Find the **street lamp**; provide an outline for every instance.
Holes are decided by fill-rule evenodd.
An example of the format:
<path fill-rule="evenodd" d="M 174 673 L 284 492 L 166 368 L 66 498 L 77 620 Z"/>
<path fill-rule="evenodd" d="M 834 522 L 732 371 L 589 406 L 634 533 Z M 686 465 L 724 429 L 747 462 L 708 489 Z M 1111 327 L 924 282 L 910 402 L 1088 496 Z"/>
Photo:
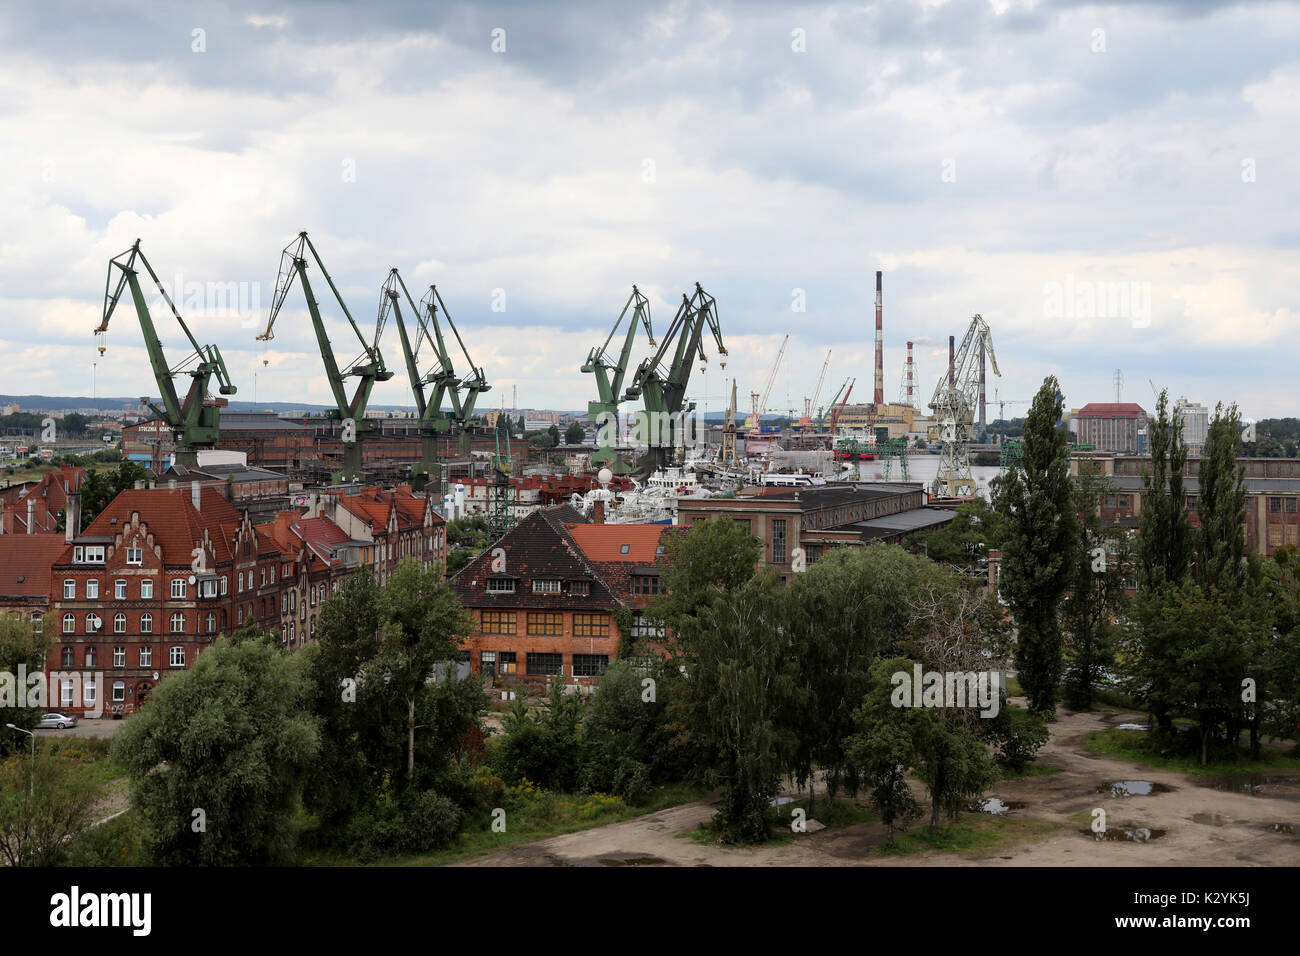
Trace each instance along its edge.
<path fill-rule="evenodd" d="M 31 769 L 29 775 L 29 797 L 34 797 L 34 774 L 35 752 L 35 733 L 18 727 L 11 722 L 5 725 L 10 729 L 26 734 L 31 738 L 32 757 L 31 762 Z"/>

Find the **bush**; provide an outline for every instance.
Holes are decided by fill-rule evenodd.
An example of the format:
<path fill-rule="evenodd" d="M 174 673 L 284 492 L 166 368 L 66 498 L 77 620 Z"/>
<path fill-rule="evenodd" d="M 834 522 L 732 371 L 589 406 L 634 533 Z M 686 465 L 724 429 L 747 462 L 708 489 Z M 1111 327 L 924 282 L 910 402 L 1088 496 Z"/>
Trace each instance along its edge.
<path fill-rule="evenodd" d="M 449 799 L 433 791 L 426 791 L 405 798 L 396 803 L 382 804 L 355 819 L 348 828 L 349 849 L 361 863 L 372 862 L 383 857 L 397 854 L 430 852 L 455 840 L 459 833 L 462 815 L 458 807 Z"/>
<path fill-rule="evenodd" d="M 1015 772 L 1021 772 L 1034 760 L 1038 751 L 1049 740 L 1049 730 L 1041 718 L 1024 709 L 1005 705 L 992 723 L 989 732 L 996 749 L 995 759 L 999 765 Z"/>
<path fill-rule="evenodd" d="M 63 864 L 72 867 L 120 867 L 149 865 L 148 848 L 150 841 L 146 825 L 134 812 L 128 812 L 106 823 L 83 830 L 69 843 Z"/>

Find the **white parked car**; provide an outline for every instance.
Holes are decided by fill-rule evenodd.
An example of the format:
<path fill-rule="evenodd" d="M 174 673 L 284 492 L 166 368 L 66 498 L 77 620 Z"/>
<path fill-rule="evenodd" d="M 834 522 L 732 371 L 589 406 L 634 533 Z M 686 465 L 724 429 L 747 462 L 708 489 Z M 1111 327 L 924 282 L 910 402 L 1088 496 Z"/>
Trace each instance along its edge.
<path fill-rule="evenodd" d="M 41 719 L 37 726 L 40 729 L 63 729 L 75 726 L 78 720 L 76 716 L 70 716 L 57 713 L 46 713 Z"/>

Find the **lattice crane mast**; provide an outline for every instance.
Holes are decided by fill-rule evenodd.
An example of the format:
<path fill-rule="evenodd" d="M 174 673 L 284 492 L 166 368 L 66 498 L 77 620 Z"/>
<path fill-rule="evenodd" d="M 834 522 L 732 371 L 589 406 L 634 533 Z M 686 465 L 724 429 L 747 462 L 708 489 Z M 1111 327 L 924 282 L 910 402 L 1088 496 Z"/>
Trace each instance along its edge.
<path fill-rule="evenodd" d="M 973 496 L 977 490 L 970 471 L 968 447 L 977 412 L 981 386 L 981 354 L 986 355 L 995 375 L 1000 375 L 989 327 L 980 314 L 975 314 L 959 347 L 954 354 L 950 338 L 950 356 L 948 369 L 938 382 L 930 404 L 937 420 L 929 434 L 940 443 L 940 459 L 937 473 L 932 486 L 932 493 L 937 496 L 956 497 Z"/>
<path fill-rule="evenodd" d="M 599 400 L 588 403 L 588 416 L 597 427 L 597 444 L 602 446 L 592 456 L 593 463 L 607 465 L 615 474 L 625 474 L 629 469 L 614 447 L 622 441 L 622 424 L 618 412 L 624 380 L 627 372 L 638 325 L 644 328 L 650 345 L 654 347 L 656 343 L 653 333 L 648 299 L 633 284 L 631 293 L 603 345 L 591 349 L 587 359 L 580 370 L 595 376 Z M 615 359 L 609 351 L 611 343 L 626 317 L 628 321 L 621 350 Z M 614 427 L 612 436 L 609 430 L 611 416 Z"/>

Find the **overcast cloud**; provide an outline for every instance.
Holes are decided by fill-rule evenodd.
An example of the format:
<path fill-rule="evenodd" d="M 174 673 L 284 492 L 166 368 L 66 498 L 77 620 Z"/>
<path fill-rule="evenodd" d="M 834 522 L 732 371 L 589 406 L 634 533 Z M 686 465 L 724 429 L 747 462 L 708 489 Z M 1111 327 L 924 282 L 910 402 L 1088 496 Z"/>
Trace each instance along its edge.
<path fill-rule="evenodd" d="M 0 9 L 0 339 L 6 358 L 0 393 L 91 394 L 134 395 L 153 390 L 138 325 L 126 309 L 115 314 L 102 358 L 94 348 L 107 262 L 137 239 L 165 283 L 237 283 L 246 315 L 226 314 L 208 293 L 182 308 L 201 342 L 219 343 L 243 398 L 279 402 L 330 400 L 300 290 L 291 294 L 268 349 L 253 339 L 264 328 L 283 246 L 307 229 L 363 329 L 372 330 L 386 271 L 399 266 L 413 291 L 434 282 L 495 389 L 481 403 L 497 407 L 517 384 L 521 406 L 583 408 L 595 388 L 577 367 L 604 337 L 635 282 L 649 296 L 659 326 L 698 280 L 717 299 L 730 361 L 692 382 L 696 399 L 719 411 L 733 373 L 742 395 L 761 388 L 784 334 L 792 336 L 769 406 L 801 408 L 829 348 L 833 352 L 824 400 L 847 377 L 857 377 L 854 398 L 871 398 L 874 270 L 884 270 L 886 399 L 897 399 L 906 340 L 916 340 L 922 398 L 930 397 L 951 333 L 960 337 L 976 311 L 990 323 L 1003 378 L 989 382 L 1007 400 L 1029 399 L 1046 373 L 1060 376 L 1069 406 L 1112 400 L 1115 368 L 1126 374 L 1125 399 L 1152 406 L 1147 380 L 1207 403 L 1239 401 L 1246 416 L 1297 414 L 1300 74 L 1300 7 L 1291 4 L 1157 3 L 1112 6 L 1015 0 L 927 0 L 881 4 L 665 3 L 470 4 L 275 2 L 263 4 L 18 3 Z M 1053 307 L 1053 286 L 1076 291 L 1121 283 L 1138 294 L 1126 309 Z M 342 361 L 358 352 L 337 308 L 323 297 Z M 375 388 L 374 403 L 409 403 L 404 375 Z M 178 333 L 156 313 L 172 362 L 183 357 Z M 390 366 L 400 362 L 395 335 L 384 346 Z"/>

